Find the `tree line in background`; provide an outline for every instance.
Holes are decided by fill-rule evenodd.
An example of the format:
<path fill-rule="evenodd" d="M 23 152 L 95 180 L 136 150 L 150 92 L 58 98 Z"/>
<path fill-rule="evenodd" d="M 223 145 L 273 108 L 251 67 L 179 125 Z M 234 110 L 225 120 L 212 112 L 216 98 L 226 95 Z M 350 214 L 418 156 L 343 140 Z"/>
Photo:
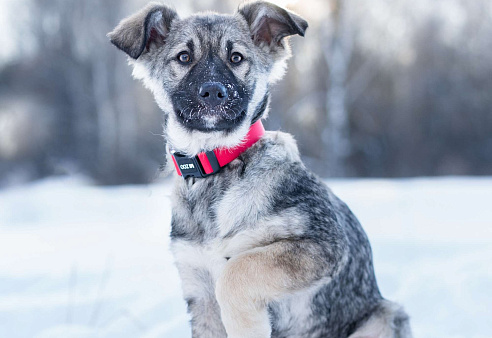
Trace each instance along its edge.
<path fill-rule="evenodd" d="M 292 38 L 293 54 L 286 76 L 273 90 L 270 116 L 265 124 L 268 129 L 281 129 L 295 134 L 306 165 L 322 176 L 396 177 L 457 174 L 478 175 L 492 174 L 492 19 L 492 8 L 488 0 L 468 2 L 457 0 L 436 1 L 374 0 L 363 2 L 352 0 L 313 0 L 296 3 L 292 8 L 307 19 L 310 25 L 305 38 Z M 154 180 L 164 160 L 164 141 L 161 136 L 162 117 L 151 95 L 137 82 L 131 79 L 131 70 L 122 54 L 110 45 L 105 35 L 124 17 L 144 5 L 146 1 L 88 0 L 21 0 L 9 7 L 14 32 L 8 37 L 16 46 L 16 55 L 0 66 L 0 183 L 20 182 L 54 174 L 83 173 L 103 184 L 144 183 Z M 211 9 L 232 13 L 237 6 L 237 1 L 211 0 L 201 2 L 181 1 L 174 4 L 179 13 Z"/>

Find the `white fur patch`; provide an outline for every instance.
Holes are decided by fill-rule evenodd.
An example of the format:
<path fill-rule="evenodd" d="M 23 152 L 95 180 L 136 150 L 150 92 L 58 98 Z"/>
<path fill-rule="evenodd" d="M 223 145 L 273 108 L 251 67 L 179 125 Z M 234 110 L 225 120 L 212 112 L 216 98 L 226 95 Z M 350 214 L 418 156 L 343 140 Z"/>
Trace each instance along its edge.
<path fill-rule="evenodd" d="M 197 244 L 178 240 L 171 242 L 171 249 L 173 253 L 179 270 L 183 288 L 184 297 L 194 297 L 206 294 L 207 290 L 202 289 L 209 287 L 201 281 L 197 275 L 197 269 L 208 271 L 212 276 L 214 283 L 222 272 L 227 261 L 220 250 L 218 250 L 218 243 L 210 243 L 204 247 Z"/>
<path fill-rule="evenodd" d="M 273 84 L 281 79 L 284 75 L 286 71 L 287 65 L 287 57 L 275 62 L 270 72 L 269 78 L 268 79 L 268 83 Z"/>
<path fill-rule="evenodd" d="M 207 132 L 203 132 L 196 130 L 191 131 L 185 128 L 177 121 L 174 114 L 169 114 L 169 118 L 165 134 L 171 148 L 189 156 L 193 156 L 203 151 L 208 151 L 216 148 L 225 147 L 234 147 L 240 144 L 244 139 L 249 129 L 248 123 L 243 123 L 234 133 L 226 134 L 221 131 Z"/>

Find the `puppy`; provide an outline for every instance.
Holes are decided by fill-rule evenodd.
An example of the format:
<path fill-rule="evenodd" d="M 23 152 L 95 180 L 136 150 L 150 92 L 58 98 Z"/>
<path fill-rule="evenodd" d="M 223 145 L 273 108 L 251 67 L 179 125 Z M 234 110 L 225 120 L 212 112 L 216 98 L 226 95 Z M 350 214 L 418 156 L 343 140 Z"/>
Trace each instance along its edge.
<path fill-rule="evenodd" d="M 283 74 L 290 52 L 286 38 L 292 35 L 303 36 L 309 24 L 298 15 L 270 3 L 260 1 L 243 4 L 234 15 L 204 13 L 181 19 L 173 9 L 153 2 L 137 13 L 125 19 L 108 35 L 115 46 L 129 55 L 135 77 L 151 90 L 165 115 L 164 131 L 168 149 L 168 162 L 176 168 L 171 236 L 172 246 L 191 320 L 192 337 L 229 338 L 298 337 L 352 337 L 411 337 L 408 317 L 400 306 L 382 298 L 374 274 L 371 249 L 367 237 L 354 215 L 319 179 L 307 170 L 301 161 L 295 141 L 290 135 L 280 132 L 265 132 L 260 121 L 267 116 L 270 88 Z"/>

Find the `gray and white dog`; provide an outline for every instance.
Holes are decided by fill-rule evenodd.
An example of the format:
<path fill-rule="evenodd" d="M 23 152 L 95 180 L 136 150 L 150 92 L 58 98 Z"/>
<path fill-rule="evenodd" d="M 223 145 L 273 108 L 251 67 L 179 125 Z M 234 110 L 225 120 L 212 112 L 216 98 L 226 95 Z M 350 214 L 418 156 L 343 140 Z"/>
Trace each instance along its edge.
<path fill-rule="evenodd" d="M 193 337 L 230 338 L 295 337 L 367 337 L 411 337 L 408 317 L 400 306 L 382 298 L 374 274 L 371 249 L 366 235 L 352 212 L 315 176 L 306 169 L 300 159 L 295 141 L 290 135 L 280 132 L 266 132 L 262 138 L 215 174 L 202 178 L 176 176 L 173 200 L 172 247 L 190 314 Z M 125 19 L 108 35 L 114 45 L 129 55 L 134 77 L 141 80 L 152 91 L 159 106 L 165 113 L 164 133 L 169 148 L 191 158 L 200 153 L 223 147 L 234 147 L 241 143 L 253 123 L 267 115 L 270 86 L 282 77 L 290 51 L 286 37 L 293 35 L 304 36 L 308 23 L 297 15 L 270 3 L 260 1 L 243 4 L 234 15 L 203 13 L 180 19 L 173 8 L 153 2 L 137 13 Z"/>

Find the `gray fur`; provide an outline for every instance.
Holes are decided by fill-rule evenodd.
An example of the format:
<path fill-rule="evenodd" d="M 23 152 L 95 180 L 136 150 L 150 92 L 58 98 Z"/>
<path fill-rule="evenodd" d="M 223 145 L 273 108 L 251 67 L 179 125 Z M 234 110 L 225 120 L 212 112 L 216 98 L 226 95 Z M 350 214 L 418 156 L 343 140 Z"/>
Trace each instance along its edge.
<path fill-rule="evenodd" d="M 283 37 L 297 34 L 303 37 L 308 25 L 305 20 L 293 13 L 289 13 L 284 9 L 263 1 L 256 1 L 258 2 L 247 3 L 238 11 L 246 20 L 250 28 L 252 34 L 252 38 L 255 44 L 261 46 L 265 45 L 266 48 L 275 49 L 280 46 L 283 47 Z"/>
<path fill-rule="evenodd" d="M 170 25 L 173 20 L 177 18 L 176 12 L 172 9 L 158 3 L 149 3 L 147 6 L 137 13 L 122 21 L 108 36 L 113 44 L 136 60 L 148 46 L 149 42 L 160 44 L 164 43 L 165 37 L 169 31 Z"/>
<path fill-rule="evenodd" d="M 176 177 L 173 199 L 171 245 L 182 281 L 184 295 L 190 312 L 193 337 L 334 337 L 411 337 L 408 317 L 399 306 L 382 298 L 375 279 L 370 245 L 362 227 L 346 205 L 302 164 L 294 139 L 290 135 L 278 132 L 267 132 L 264 137 L 215 175 L 200 179 Z M 304 35 L 307 24 L 301 17 L 264 1 L 244 4 L 235 15 L 206 13 L 179 20 L 174 11 L 163 5 L 153 4 L 122 22 L 110 35 L 111 41 L 133 59 L 134 73 L 154 94 L 166 117 L 164 131 L 170 148 L 190 156 L 219 147 L 237 145 L 245 136 L 252 122 L 266 116 L 270 85 L 280 78 L 290 51 L 285 38 L 290 35 Z M 205 81 L 218 81 L 228 87 L 228 101 L 217 107 L 208 107 L 200 104 L 197 89 Z M 228 62 L 232 52 L 240 52 L 244 59 L 238 66 Z M 190 55 L 191 61 L 185 64 L 179 63 L 176 56 L 184 51 Z"/>

